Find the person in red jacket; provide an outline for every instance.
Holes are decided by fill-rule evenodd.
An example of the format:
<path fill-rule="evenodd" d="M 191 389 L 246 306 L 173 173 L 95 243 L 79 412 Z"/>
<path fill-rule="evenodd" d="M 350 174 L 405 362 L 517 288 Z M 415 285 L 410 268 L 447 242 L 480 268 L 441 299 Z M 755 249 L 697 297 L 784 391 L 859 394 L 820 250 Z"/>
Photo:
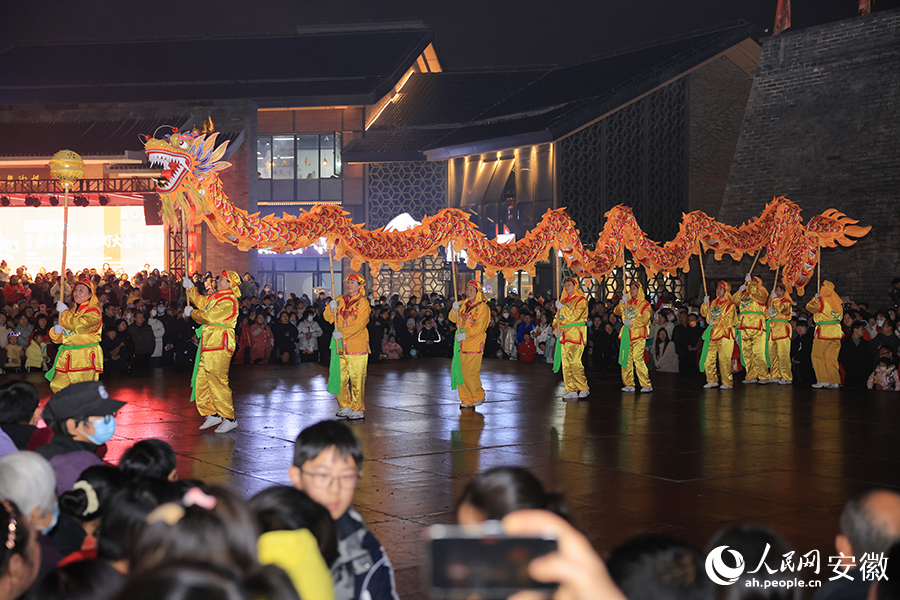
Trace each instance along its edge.
<path fill-rule="evenodd" d="M 536 351 L 536 347 L 534 342 L 531 338 L 530 332 L 524 332 L 523 337 L 523 342 L 520 343 L 517 350 L 520 361 L 533 362 Z"/>

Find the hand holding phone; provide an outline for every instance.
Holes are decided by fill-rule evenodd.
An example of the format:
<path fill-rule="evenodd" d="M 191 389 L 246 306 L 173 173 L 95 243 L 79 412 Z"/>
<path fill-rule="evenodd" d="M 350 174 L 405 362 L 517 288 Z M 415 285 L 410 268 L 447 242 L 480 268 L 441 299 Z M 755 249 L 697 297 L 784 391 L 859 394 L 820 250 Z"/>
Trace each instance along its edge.
<path fill-rule="evenodd" d="M 551 593 L 557 586 L 554 582 L 544 583 L 533 580 L 528 573 L 528 566 L 533 559 L 557 552 L 557 541 L 551 537 L 542 536 L 516 537 L 505 534 L 499 522 L 490 521 L 481 526 L 469 527 L 436 525 L 429 528 L 427 546 L 428 581 L 432 598 L 449 599 L 466 599 L 475 595 L 481 600 L 504 599 L 517 592 L 525 590 L 540 590 Z"/>

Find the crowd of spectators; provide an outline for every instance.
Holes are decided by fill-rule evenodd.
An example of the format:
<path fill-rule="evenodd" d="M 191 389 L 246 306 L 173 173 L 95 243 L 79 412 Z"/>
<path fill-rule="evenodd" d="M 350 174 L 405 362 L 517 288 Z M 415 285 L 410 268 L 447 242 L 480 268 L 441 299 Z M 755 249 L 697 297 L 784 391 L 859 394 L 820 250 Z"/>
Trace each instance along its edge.
<path fill-rule="evenodd" d="M 113 435 L 116 413 L 125 403 L 112 399 L 98 381 L 73 384 L 54 395 L 41 412 L 36 387 L 21 380 L 0 386 L 0 583 L 0 598 L 35 600 L 175 600 L 217 598 L 232 600 L 398 600 L 390 556 L 352 505 L 364 464 L 362 443 L 343 422 L 324 421 L 303 429 L 295 440 L 292 464 L 284 465 L 290 486 L 274 485 L 247 499 L 228 485 L 178 479 L 178 457 L 167 442 L 150 438 L 134 443 L 114 465 L 103 460 L 105 444 Z M 526 567 L 534 581 L 560 584 L 555 597 L 588 600 L 713 600 L 717 599 L 801 600 L 802 589 L 788 585 L 806 572 L 808 579 L 826 579 L 813 600 L 896 600 L 900 585 L 900 494 L 875 488 L 847 502 L 840 517 L 833 557 L 793 548 L 786 538 L 769 527 L 750 523 L 730 526 L 716 533 L 702 550 L 675 536 L 657 533 L 637 535 L 611 548 L 605 562 L 590 544 L 562 494 L 548 492 L 533 473 L 507 465 L 482 472 L 469 481 L 455 503 L 455 522 L 470 527 L 498 520 L 509 535 L 556 537 L 557 551 L 534 560 Z M 724 565 L 736 574 L 734 586 L 717 589 L 710 577 L 707 555 L 727 546 L 753 571 Z"/>
<path fill-rule="evenodd" d="M 129 373 L 136 369 L 163 367 L 192 369 L 197 347 L 196 323 L 183 317 L 184 297 L 181 287 L 166 273 L 156 270 L 142 271 L 131 277 L 110 271 L 87 270 L 67 274 L 67 293 L 79 277 L 93 278 L 103 311 L 103 347 L 106 370 Z M 314 298 L 258 286 L 250 273 L 243 274 L 234 363 L 240 365 L 265 363 L 286 365 L 316 361 L 326 365 L 330 359 L 328 347 L 333 329 L 322 314 L 331 298 L 321 291 Z M 7 369 L 48 370 L 56 351 L 46 334 L 56 321 L 55 302 L 59 289 L 57 273 L 39 273 L 32 277 L 24 266 L 11 273 L 5 262 L 0 263 L 3 308 L 0 312 L 0 364 Z M 369 334 L 372 361 L 413 360 L 452 356 L 455 325 L 448 318 L 453 299 L 433 293 L 402 298 L 398 295 L 376 296 L 370 293 L 368 299 L 372 307 Z M 899 391 L 900 331 L 896 301 L 900 301 L 900 278 L 896 278 L 888 292 L 890 305 L 872 311 L 866 303 L 846 302 L 842 324 L 844 336 L 839 357 L 844 386 Z M 530 294 L 525 299 L 512 292 L 502 298 L 489 300 L 491 316 L 484 347 L 485 358 L 552 363 L 556 340 L 553 326 L 556 310 L 554 298 Z M 678 300 L 667 293 L 653 297 L 654 314 L 644 358 L 653 371 L 697 374 L 705 323 L 699 310 L 700 298 Z M 619 333 L 623 324 L 613 313 L 618 296 L 603 301 L 590 297 L 585 364 L 590 371 L 618 373 Z M 810 358 L 814 328 L 811 315 L 798 304 L 793 312 L 791 353 L 794 385 L 808 386 L 816 382 Z M 193 274 L 196 289 L 213 294 L 215 282 L 212 274 Z M 735 373 L 742 369 L 737 347 L 732 362 Z"/>

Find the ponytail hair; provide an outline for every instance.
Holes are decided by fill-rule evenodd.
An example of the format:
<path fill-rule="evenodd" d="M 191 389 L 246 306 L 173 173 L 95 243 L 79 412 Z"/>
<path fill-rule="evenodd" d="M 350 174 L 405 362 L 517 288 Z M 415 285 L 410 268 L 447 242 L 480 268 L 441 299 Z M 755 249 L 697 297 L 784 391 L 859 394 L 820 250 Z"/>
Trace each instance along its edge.
<path fill-rule="evenodd" d="M 487 520 L 498 520 L 515 511 L 523 509 L 536 509 L 547 510 L 571 522 L 571 515 L 563 495 L 558 493 L 547 493 L 538 479 L 527 470 L 519 467 L 498 467 L 479 474 L 468 483 L 456 504 L 456 513 L 463 504 L 470 505 L 482 513 Z"/>

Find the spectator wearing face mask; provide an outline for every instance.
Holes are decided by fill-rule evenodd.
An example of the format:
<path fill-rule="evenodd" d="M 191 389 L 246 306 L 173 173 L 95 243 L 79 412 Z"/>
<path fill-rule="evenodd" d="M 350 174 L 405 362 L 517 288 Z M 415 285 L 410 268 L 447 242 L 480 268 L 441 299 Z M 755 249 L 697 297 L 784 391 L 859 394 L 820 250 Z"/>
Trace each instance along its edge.
<path fill-rule="evenodd" d="M 104 386 L 98 382 L 78 382 L 68 386 L 51 397 L 43 411 L 43 420 L 55 431 L 51 442 L 37 449 L 37 453 L 50 461 L 56 475 L 57 487 L 60 492 L 70 489 L 85 468 L 102 463 L 96 454 L 97 448 L 111 439 L 116 429 L 115 413 L 127 403 L 110 398 Z"/>
<path fill-rule="evenodd" d="M 298 322 L 297 326 L 298 334 L 298 348 L 299 360 L 302 362 L 316 362 L 318 359 L 318 350 L 319 338 L 323 335 L 323 331 L 320 325 L 315 320 L 315 312 L 311 309 L 307 309 L 303 316 L 302 320 Z"/>

